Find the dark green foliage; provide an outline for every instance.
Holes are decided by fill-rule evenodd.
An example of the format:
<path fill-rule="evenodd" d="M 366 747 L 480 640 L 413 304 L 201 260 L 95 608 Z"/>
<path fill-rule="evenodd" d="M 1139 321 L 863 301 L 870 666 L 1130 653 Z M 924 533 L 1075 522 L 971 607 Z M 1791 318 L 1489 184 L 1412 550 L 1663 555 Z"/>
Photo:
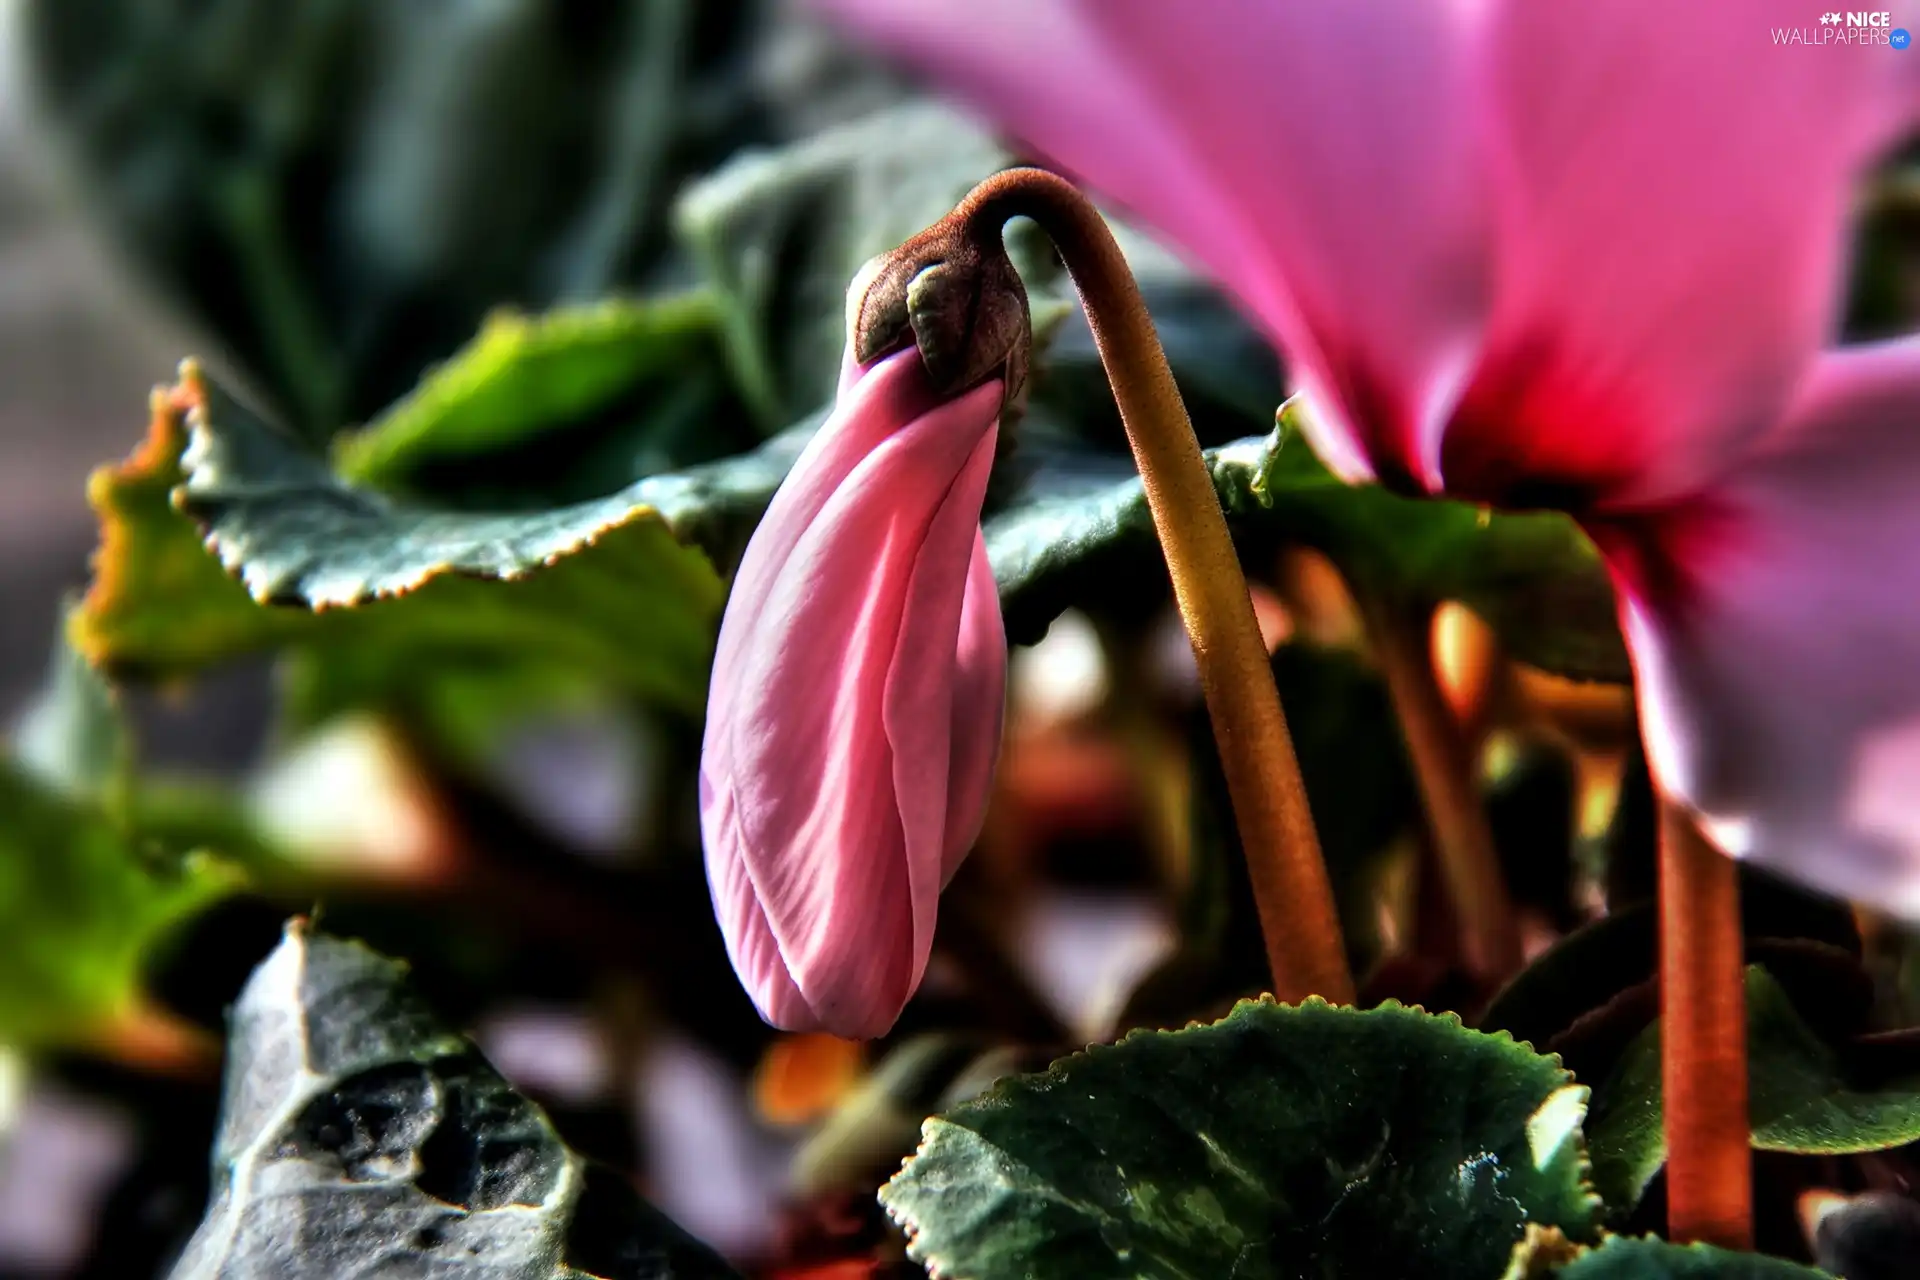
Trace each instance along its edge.
<path fill-rule="evenodd" d="M 912 1255 L 953 1280 L 1287 1277 L 1309 1274 L 1463 1277 L 1495 1275 L 1527 1222 L 1555 1223 L 1577 1237 L 1591 1231 L 1599 1205 L 1587 1187 L 1581 1125 L 1586 1095 L 1557 1064 L 1507 1040 L 1465 1030 L 1457 1020 L 1394 1006 L 1363 1012 L 1312 1002 L 1299 1008 L 1249 1002 L 1219 1023 L 1178 1032 L 1146 1032 L 1063 1059 L 1042 1075 L 1011 1078 L 978 1099 L 928 1121 L 920 1151 L 881 1194 L 910 1235 Z"/>

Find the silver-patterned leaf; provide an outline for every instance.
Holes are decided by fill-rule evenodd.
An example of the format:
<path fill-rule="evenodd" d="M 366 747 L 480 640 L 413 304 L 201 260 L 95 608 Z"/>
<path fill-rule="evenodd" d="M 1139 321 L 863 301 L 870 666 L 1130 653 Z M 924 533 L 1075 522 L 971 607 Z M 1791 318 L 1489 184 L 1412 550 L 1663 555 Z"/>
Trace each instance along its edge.
<path fill-rule="evenodd" d="M 720 1280 L 735 1275 L 717 1256 L 643 1201 L 620 1179 L 567 1149 L 541 1109 L 517 1094 L 469 1042 L 445 1028 L 406 985 L 404 966 L 295 920 L 272 955 L 255 971 L 233 1011 L 224 1113 L 214 1152 L 214 1193 L 204 1221 L 172 1274 L 174 1280 L 342 1280 L 402 1276 L 424 1280 Z"/>

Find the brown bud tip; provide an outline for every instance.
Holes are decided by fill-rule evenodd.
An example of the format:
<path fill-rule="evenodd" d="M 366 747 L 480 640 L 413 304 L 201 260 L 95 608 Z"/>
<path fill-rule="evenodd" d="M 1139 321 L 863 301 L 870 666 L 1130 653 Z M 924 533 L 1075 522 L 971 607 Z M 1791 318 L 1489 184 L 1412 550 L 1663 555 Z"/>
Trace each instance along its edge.
<path fill-rule="evenodd" d="M 1031 346 L 1030 314 L 1025 289 L 1003 246 L 997 226 L 977 234 L 959 217 L 949 217 L 897 248 L 870 261 L 857 276 L 849 292 L 849 322 L 856 360 L 864 364 L 912 343 L 917 347 L 935 389 L 942 395 L 955 396 L 996 376 L 1005 378 L 1004 404 L 1014 402 L 1024 387 Z"/>

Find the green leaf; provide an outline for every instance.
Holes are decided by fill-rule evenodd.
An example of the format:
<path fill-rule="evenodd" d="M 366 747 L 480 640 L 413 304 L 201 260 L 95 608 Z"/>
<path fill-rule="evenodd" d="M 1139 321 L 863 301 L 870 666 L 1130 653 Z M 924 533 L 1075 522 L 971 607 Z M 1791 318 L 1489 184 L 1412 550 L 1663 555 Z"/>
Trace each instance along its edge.
<path fill-rule="evenodd" d="M 438 663 L 430 675 L 396 665 L 388 654 L 336 647 L 292 664 L 283 685 L 282 718 L 295 732 L 304 731 L 341 716 L 374 707 L 398 718 L 411 730 L 424 731 L 443 752 L 445 762 L 473 771 L 510 727 L 540 713 L 606 705 L 605 690 L 594 679 L 552 663 L 448 660 Z"/>
<path fill-rule="evenodd" d="M 565 1146 L 541 1110 L 515 1093 L 472 1045 L 443 1026 L 405 984 L 405 968 L 355 943 L 329 938 L 295 920 L 276 951 L 254 972 L 234 1009 L 223 1117 L 214 1148 L 215 1188 L 205 1219 L 172 1274 L 175 1280 L 230 1280 L 267 1274 L 287 1280 L 327 1280 L 362 1274 L 430 1275 L 448 1280 L 726 1280 L 736 1275 L 717 1256 L 635 1195 L 625 1180 L 592 1166 Z"/>
<path fill-rule="evenodd" d="M 131 761 L 132 744 L 108 683 L 63 636 L 57 643 L 44 689 L 23 715 L 14 733 L 14 754 L 21 768 L 55 790 L 82 796 L 100 796 L 123 777 Z"/>
<path fill-rule="evenodd" d="M 143 776 L 118 799 L 116 818 L 151 848 L 183 855 L 210 850 L 224 863 L 244 874 L 248 886 L 260 892 L 291 892 L 296 902 L 315 893 L 315 876 L 263 827 L 255 806 L 241 790 L 216 780 L 148 775 Z"/>
<path fill-rule="evenodd" d="M 648 302 L 612 301 L 530 317 L 510 310 L 493 314 L 474 340 L 366 428 L 335 440 L 334 458 L 342 477 L 353 482 L 439 493 L 435 480 L 453 472 L 473 490 L 476 470 L 491 482 L 482 498 L 491 505 L 528 506 L 529 496 L 550 501 L 553 484 L 533 484 L 534 475 L 575 470 L 583 455 L 626 452 L 612 479 L 589 497 L 623 486 L 641 475 L 708 458 L 751 442 L 749 434 L 730 442 L 721 408 L 723 373 L 718 309 L 711 295 L 697 293 Z M 691 439 L 697 437 L 698 459 L 684 456 Z"/>
<path fill-rule="evenodd" d="M 370 417 L 468 339 L 486 313 L 505 303 L 538 310 L 564 298 L 596 298 L 658 278 L 673 248 L 668 210 L 678 189 L 743 143 L 778 139 L 785 123 L 751 56 L 769 23 L 751 0 L 655 0 L 643 5 L 554 6 L 535 3 L 424 5 L 352 0 L 290 5 L 281 0 L 222 0 L 156 8 L 140 0 L 28 0 L 20 40 L 49 136 L 119 247 L 221 350 L 232 353 L 277 414 L 311 440 Z"/>
<path fill-rule="evenodd" d="M 101 535 L 89 591 L 68 620 L 68 640 L 90 663 L 112 674 L 167 678 L 194 673 L 202 667 L 297 639 L 312 622 L 289 610 L 261 610 L 206 550 L 192 521 L 171 509 L 170 494 L 183 478 L 180 463 L 186 441 L 184 407 L 169 390 L 159 389 L 152 395 L 148 432 L 140 446 L 120 464 L 98 468 L 89 478 L 88 497 L 100 521 Z"/>
<path fill-rule="evenodd" d="M 1516 656 L 1565 675 L 1623 680 L 1628 674 L 1608 580 L 1595 550 L 1568 518 L 1557 514 L 1496 515 L 1460 502 L 1398 497 L 1375 485 L 1345 485 L 1325 468 L 1295 429 L 1296 398 L 1272 434 L 1236 441 L 1205 454 L 1224 508 L 1243 548 L 1298 543 L 1324 550 L 1358 588 L 1397 599 L 1463 602 L 1490 622 Z M 1013 637 L 1035 639 L 1058 612 L 1119 582 L 1137 592 L 1145 564 L 1160 561 L 1142 486 L 1126 462 L 1089 454 L 1056 452 L 1040 459 L 1018 493 L 986 523 L 987 544 Z"/>
<path fill-rule="evenodd" d="M 88 1045 L 140 1010 L 143 972 L 153 950 L 184 922 L 237 888 L 240 878 L 232 868 L 207 856 L 176 857 L 141 829 L 121 824 L 90 799 L 58 793 L 24 774 L 12 761 L 0 761 L 0 1042 L 26 1047 Z"/>
<path fill-rule="evenodd" d="M 1302 1275 L 1485 1276 L 1497 1274 L 1526 1222 L 1554 1223 L 1579 1237 L 1590 1233 L 1599 1205 L 1587 1187 L 1580 1126 L 1586 1095 L 1557 1064 L 1505 1039 L 1465 1030 L 1458 1021 L 1391 1004 L 1367 1012 L 1311 1001 L 1299 1008 L 1247 1001 L 1221 1022 L 1177 1032 L 1145 1032 L 1062 1059 L 1043 1075 L 1015 1077 L 926 1124 L 921 1150 L 882 1191 L 882 1201 L 911 1234 L 911 1256 L 952 1280 L 1048 1280 L 1052 1277 L 1290 1277 Z"/>
<path fill-rule="evenodd" d="M 213 851 L 230 870 L 243 869 L 252 884 L 285 870 L 283 858 L 247 815 L 242 799 L 231 786 L 211 778 L 156 775 L 139 769 L 134 739 L 121 713 L 115 688 L 64 638 L 56 649 L 47 685 L 23 718 L 15 739 L 14 763 L 21 775 L 121 831 L 143 867 L 159 870 L 202 851 Z M 71 610 L 66 616 L 69 631 L 76 621 Z"/>
<path fill-rule="evenodd" d="M 1760 965 L 1747 968 L 1749 1105 L 1755 1149 L 1802 1154 L 1842 1154 L 1886 1150 L 1920 1140 L 1920 1072 L 1906 1072 L 1883 1078 L 1867 1078 L 1806 1025 L 1778 983 Z M 1612 1213 L 1625 1214 L 1635 1207 L 1666 1159 L 1661 1100 L 1660 1029 L 1658 1024 L 1639 1035 L 1597 1097 L 1591 1132 L 1595 1183 Z"/>
<path fill-rule="evenodd" d="M 745 153 L 687 190 L 674 212 L 679 234 L 723 298 L 736 371 L 748 400 L 767 423 L 786 423 L 832 398 L 845 340 L 846 292 L 865 261 L 894 247 L 946 215 L 976 183 L 1012 162 L 1011 154 L 987 132 L 945 106 L 915 101 L 892 106 L 779 150 Z M 1038 255 L 1018 252 L 1023 240 L 1015 237 L 1016 261 L 1031 292 L 1049 277 Z"/>
<path fill-rule="evenodd" d="M 1297 397 L 1284 408 L 1263 468 L 1247 495 L 1283 521 L 1298 520 L 1297 538 L 1326 552 L 1360 591 L 1425 604 L 1448 600 L 1463 602 L 1491 624 L 1516 657 L 1556 672 L 1581 678 L 1625 681 L 1631 676 L 1618 629 L 1612 588 L 1597 552 L 1569 518 L 1558 513 L 1499 514 L 1465 503 L 1399 497 L 1378 486 L 1346 486 L 1328 471 L 1301 438 L 1291 449 L 1282 446 L 1299 431 L 1297 417 L 1305 408 Z"/>
<path fill-rule="evenodd" d="M 432 747 L 440 762 L 470 771 L 501 748 L 503 730 L 524 720 L 524 713 L 559 703 L 589 702 L 610 709 L 608 681 L 598 672 L 543 659 L 539 653 L 455 652 L 435 648 L 429 668 L 423 671 L 408 648 L 330 643 L 299 648 L 288 665 L 281 706 L 283 725 L 297 732 L 347 712 L 372 709 L 400 723 L 420 745 Z M 705 550 L 717 567 L 730 568 L 738 559 L 767 502 L 814 429 L 808 421 L 751 451 L 723 461 L 647 478 L 626 491 L 633 502 L 669 513 L 675 535 Z"/>
<path fill-rule="evenodd" d="M 1522 970 L 1498 993 L 1476 1021 L 1483 1030 L 1505 1030 L 1519 1040 L 1559 1051 L 1555 1037 L 1638 985 L 1652 982 L 1657 969 L 1658 922 L 1651 903 L 1641 903 L 1614 911 L 1563 936 Z M 1740 892 L 1742 931 L 1748 950 L 1780 950 L 1772 944 L 1818 944 L 1821 954 L 1858 955 L 1861 940 L 1850 907 L 1827 899 L 1815 898 L 1751 868 L 1741 867 Z M 1791 976 L 1785 964 L 1777 966 L 1776 978 Z"/>
<path fill-rule="evenodd" d="M 740 381 L 765 422 L 783 422 L 831 398 L 845 337 L 845 295 L 850 282 L 869 258 L 896 246 L 946 215 L 977 182 L 1017 161 L 1015 154 L 969 119 L 937 103 L 907 99 L 778 150 L 746 153 L 688 190 L 676 211 L 679 231 L 711 283 L 727 302 L 729 332 Z M 1111 223 L 1149 307 L 1196 421 L 1205 432 L 1224 415 L 1264 424 L 1283 394 L 1277 358 L 1270 345 L 1205 281 L 1155 243 L 1118 221 Z M 1067 420 L 1081 439 L 1124 450 L 1118 416 L 1085 320 L 1044 237 L 1032 224 L 1017 220 L 1008 227 L 1008 244 L 1029 295 L 1039 337 L 1033 385 L 1050 415 Z"/>
<path fill-rule="evenodd" d="M 675 532 L 724 542 L 735 529 L 726 507 L 741 472 L 761 465 L 752 454 L 737 467 L 652 479 L 611 498 L 546 512 L 499 516 L 453 514 L 407 507 L 339 482 L 321 461 L 267 427 L 188 366 L 173 394 L 158 401 L 149 441 L 125 466 L 96 474 L 91 491 L 104 522 L 95 583 L 74 625 L 75 643 L 97 664 L 151 675 L 183 674 L 254 651 L 326 644 L 370 646 L 429 671 L 436 656 L 481 654 L 561 663 L 627 691 L 690 710 L 700 702 L 724 587 L 705 554 L 676 541 Z"/>
<path fill-rule="evenodd" d="M 1831 1280 L 1827 1273 L 1779 1259 L 1748 1253 L 1735 1252 L 1703 1244 L 1677 1245 L 1651 1237 L 1641 1238 L 1611 1236 L 1596 1248 L 1582 1250 L 1575 1259 L 1561 1266 L 1526 1270 L 1525 1245 L 1518 1250 L 1507 1280 L 1543 1280 L 1549 1276 L 1562 1280 L 1824 1280 Z"/>

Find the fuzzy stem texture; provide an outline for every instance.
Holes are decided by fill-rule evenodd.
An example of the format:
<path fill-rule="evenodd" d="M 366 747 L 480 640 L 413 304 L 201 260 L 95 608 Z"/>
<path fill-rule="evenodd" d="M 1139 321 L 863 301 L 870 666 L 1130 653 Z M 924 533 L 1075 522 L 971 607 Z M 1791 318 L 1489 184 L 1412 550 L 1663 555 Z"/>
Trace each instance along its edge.
<path fill-rule="evenodd" d="M 1269 660 L 1219 499 L 1149 314 L 1127 264 L 1100 214 L 1074 186 L 1050 172 L 1029 168 L 1004 171 L 978 186 L 951 215 L 973 242 L 998 241 L 1009 218 L 1028 216 L 1049 235 L 1074 281 L 1119 408 L 1169 568 L 1180 614 L 1192 644 L 1245 852 L 1277 998 L 1294 1003 L 1314 994 L 1336 1003 L 1351 1003 L 1355 993 L 1333 896 Z"/>
<path fill-rule="evenodd" d="M 1661 802 L 1659 891 L 1662 1079 L 1666 1141 L 1669 1238 L 1680 1243 L 1702 1242 L 1747 1251 L 1753 1247 L 1753 1210 L 1742 937 L 1735 863 L 1705 842 L 1690 814 L 1671 802 Z"/>

